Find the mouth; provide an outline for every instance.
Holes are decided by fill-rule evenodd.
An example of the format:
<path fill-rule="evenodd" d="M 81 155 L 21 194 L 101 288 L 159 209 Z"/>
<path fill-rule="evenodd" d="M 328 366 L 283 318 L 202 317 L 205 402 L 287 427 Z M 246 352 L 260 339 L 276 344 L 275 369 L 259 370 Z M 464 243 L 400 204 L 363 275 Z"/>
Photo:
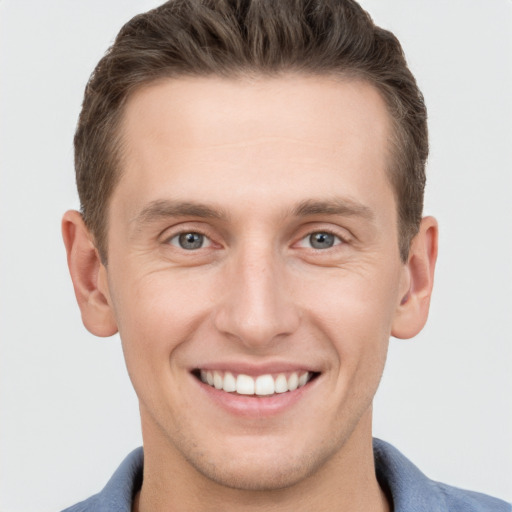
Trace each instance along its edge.
<path fill-rule="evenodd" d="M 302 370 L 287 372 L 273 374 L 269 373 L 253 376 L 226 371 L 199 369 L 195 369 L 192 373 L 198 380 L 211 387 L 225 392 L 237 395 L 260 397 L 267 397 L 292 392 L 305 386 L 319 376 L 319 372 L 302 371 Z"/>

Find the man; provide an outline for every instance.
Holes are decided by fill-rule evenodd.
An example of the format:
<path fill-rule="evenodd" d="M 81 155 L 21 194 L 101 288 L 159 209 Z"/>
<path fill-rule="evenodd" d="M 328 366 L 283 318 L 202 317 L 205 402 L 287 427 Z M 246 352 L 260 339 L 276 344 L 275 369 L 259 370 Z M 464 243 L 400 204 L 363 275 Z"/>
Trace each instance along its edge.
<path fill-rule="evenodd" d="M 430 482 L 392 446 L 372 439 L 372 401 L 384 367 L 389 337 L 409 338 L 421 331 L 428 314 L 437 250 L 437 223 L 432 217 L 422 218 L 425 161 L 428 150 L 425 106 L 395 37 L 380 28 L 352 1 L 294 2 L 204 2 L 176 0 L 132 20 L 123 29 L 89 81 L 75 139 L 76 172 L 82 212 L 66 212 L 62 225 L 70 270 L 85 327 L 100 337 L 120 333 L 128 370 L 139 399 L 144 447 L 128 456 L 102 493 L 69 510 L 464 510 L 511 510 L 503 501 Z"/>

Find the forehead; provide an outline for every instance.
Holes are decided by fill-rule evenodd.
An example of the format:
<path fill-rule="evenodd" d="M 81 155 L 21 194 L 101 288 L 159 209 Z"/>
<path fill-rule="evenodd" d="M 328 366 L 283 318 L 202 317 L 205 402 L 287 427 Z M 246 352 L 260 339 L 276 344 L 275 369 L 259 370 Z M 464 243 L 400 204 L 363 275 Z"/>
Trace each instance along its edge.
<path fill-rule="evenodd" d="M 121 182 L 116 192 L 127 193 L 134 208 L 137 203 L 157 199 L 159 194 L 209 194 L 212 200 L 221 202 L 231 194 L 233 185 L 251 190 L 254 198 L 258 189 L 264 197 L 285 185 L 297 190 L 297 201 L 303 200 L 307 188 L 312 196 L 324 194 L 333 187 L 333 180 L 343 185 L 345 196 L 373 193 L 368 179 L 387 184 L 387 165 L 391 122 L 384 102 L 376 88 L 364 81 L 295 75 L 236 79 L 200 78 L 165 79 L 141 88 L 132 95 L 126 105 L 121 128 L 124 145 Z M 277 201 L 284 201 L 284 196 L 276 194 Z"/>
<path fill-rule="evenodd" d="M 370 137 L 379 138 L 386 135 L 390 119 L 385 104 L 378 90 L 370 84 L 362 80 L 339 77 L 286 74 L 274 77 L 246 77 L 227 79 L 216 77 L 185 77 L 174 79 L 162 79 L 138 89 L 130 97 L 125 108 L 122 130 L 128 137 L 144 123 L 146 128 L 153 126 L 166 140 L 166 144 L 193 146 L 194 142 L 214 144 L 225 143 L 227 136 L 233 143 L 244 142 L 249 137 L 295 136 L 316 144 L 339 145 L 350 131 L 365 131 Z M 158 134 L 154 131 L 150 135 Z"/>

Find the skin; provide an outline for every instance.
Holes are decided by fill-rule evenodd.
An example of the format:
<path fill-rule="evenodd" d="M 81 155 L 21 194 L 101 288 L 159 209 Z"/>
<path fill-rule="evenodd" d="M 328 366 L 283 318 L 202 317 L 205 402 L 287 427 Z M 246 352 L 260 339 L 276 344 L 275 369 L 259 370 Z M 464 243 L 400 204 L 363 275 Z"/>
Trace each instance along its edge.
<path fill-rule="evenodd" d="M 120 331 L 128 371 L 139 398 L 145 454 L 144 483 L 133 508 L 143 511 L 176 510 L 325 510 L 389 510 L 389 505 L 376 480 L 371 442 L 371 404 L 382 374 L 390 335 L 407 338 L 419 332 L 427 319 L 437 248 L 437 225 L 433 218 L 425 218 L 412 244 L 408 262 L 400 262 L 395 197 L 388 178 L 390 118 L 380 94 L 368 83 L 320 77 L 288 76 L 244 79 L 194 78 L 160 81 L 137 91 L 127 102 L 122 129 L 125 145 L 121 179 L 111 198 L 108 222 L 108 265 L 102 265 L 91 236 L 76 211 L 64 215 L 63 230 L 71 273 L 85 326 L 96 335 L 107 336 Z M 274 414 L 235 413 L 220 406 L 191 370 L 216 366 L 241 367 L 263 373 L 273 365 L 315 371 L 317 375 L 295 402 Z M 204 236 L 204 246 L 191 251 L 180 247 L 179 234 L 196 233 Z M 311 246 L 311 233 L 334 234 L 332 247 L 316 249 Z"/>

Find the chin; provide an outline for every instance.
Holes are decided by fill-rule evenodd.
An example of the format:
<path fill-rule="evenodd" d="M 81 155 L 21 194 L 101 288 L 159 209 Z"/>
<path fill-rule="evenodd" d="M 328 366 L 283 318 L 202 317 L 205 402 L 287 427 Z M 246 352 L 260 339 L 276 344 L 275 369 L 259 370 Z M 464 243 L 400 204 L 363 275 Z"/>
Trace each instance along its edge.
<path fill-rule="evenodd" d="M 272 453 L 263 457 L 259 456 L 256 460 L 252 457 L 239 457 L 235 460 L 229 461 L 225 459 L 217 463 L 189 460 L 196 470 L 211 481 L 219 485 L 237 490 L 254 491 L 272 491 L 291 487 L 312 475 L 320 464 L 313 461 L 311 457 L 296 457 L 285 459 Z"/>
<path fill-rule="evenodd" d="M 186 451 L 186 458 L 188 462 L 196 471 L 209 480 L 219 485 L 237 490 L 254 491 L 270 491 L 288 488 L 294 486 L 317 472 L 331 457 L 335 451 L 333 446 L 322 445 L 322 449 L 305 446 L 301 446 L 299 442 L 292 446 L 284 446 L 276 447 L 275 441 L 266 443 L 261 439 L 256 441 L 252 444 L 245 442 L 241 448 L 234 443 L 230 447 L 224 446 L 217 451 L 201 450 L 198 445 L 195 450 Z"/>

